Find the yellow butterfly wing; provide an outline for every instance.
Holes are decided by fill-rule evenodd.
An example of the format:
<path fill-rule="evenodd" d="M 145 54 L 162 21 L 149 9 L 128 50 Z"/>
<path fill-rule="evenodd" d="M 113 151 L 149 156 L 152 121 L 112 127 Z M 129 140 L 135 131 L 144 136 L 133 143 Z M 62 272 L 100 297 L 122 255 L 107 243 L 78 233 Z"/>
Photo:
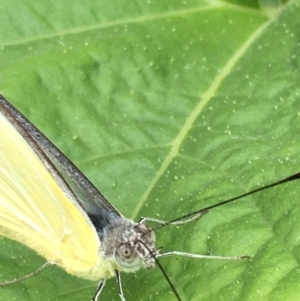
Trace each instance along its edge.
<path fill-rule="evenodd" d="M 0 228 L 0 234 L 26 245 L 48 260 L 59 265 L 68 272 L 80 277 L 89 278 L 88 274 L 99 264 L 100 242 L 96 232 L 87 215 L 78 203 L 75 196 L 64 181 L 60 177 L 50 173 L 47 161 L 43 162 L 32 147 L 15 128 L 12 123 L 3 112 L 0 112 Z"/>

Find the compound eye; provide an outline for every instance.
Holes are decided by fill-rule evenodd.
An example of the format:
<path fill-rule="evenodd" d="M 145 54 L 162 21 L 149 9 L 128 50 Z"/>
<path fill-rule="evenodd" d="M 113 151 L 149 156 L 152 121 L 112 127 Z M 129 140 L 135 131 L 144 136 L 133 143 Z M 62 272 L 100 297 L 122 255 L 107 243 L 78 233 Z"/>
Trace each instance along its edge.
<path fill-rule="evenodd" d="M 115 256 L 116 261 L 120 266 L 130 268 L 140 265 L 140 258 L 134 247 L 133 247 L 127 243 L 123 244 L 122 244 L 116 249 Z"/>

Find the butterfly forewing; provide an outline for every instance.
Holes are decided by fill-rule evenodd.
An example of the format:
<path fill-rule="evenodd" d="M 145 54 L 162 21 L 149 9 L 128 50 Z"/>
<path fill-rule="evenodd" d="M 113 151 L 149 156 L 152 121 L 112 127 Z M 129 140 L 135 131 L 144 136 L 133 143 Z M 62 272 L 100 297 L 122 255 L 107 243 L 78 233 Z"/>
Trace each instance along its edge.
<path fill-rule="evenodd" d="M 95 230 L 86 214 L 77 202 L 76 198 L 59 174 L 52 175 L 47 167 L 51 167 L 51 162 L 42 162 L 39 155 L 43 155 L 43 151 L 37 144 L 33 149 L 7 117 L 2 97 L 0 99 L 0 141 L 1 145 L 0 150 L 0 234 L 24 244 L 33 249 L 48 260 L 59 265 L 72 274 L 79 275 L 93 268 L 98 260 L 99 240 Z"/>

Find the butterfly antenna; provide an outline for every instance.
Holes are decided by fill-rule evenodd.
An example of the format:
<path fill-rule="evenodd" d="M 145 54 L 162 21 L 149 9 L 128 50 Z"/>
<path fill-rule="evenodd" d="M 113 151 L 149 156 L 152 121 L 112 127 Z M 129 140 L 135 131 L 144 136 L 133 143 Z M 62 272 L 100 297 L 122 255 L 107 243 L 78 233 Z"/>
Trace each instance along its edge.
<path fill-rule="evenodd" d="M 2 283 L 0 283 L 0 286 L 4 286 L 14 284 L 21 281 L 25 280 L 39 273 L 47 267 L 52 264 L 51 262 L 47 262 L 43 264 L 43 265 L 33 272 L 22 277 L 18 278 L 15 279 L 10 281 L 6 281 Z"/>
<path fill-rule="evenodd" d="M 300 172 L 299 172 L 283 179 L 256 189 L 250 191 L 246 193 L 240 195 L 220 202 L 206 207 L 201 209 L 184 215 L 175 219 L 161 223 L 156 227 L 152 228 L 153 232 L 168 225 L 173 224 L 178 224 L 181 220 L 181 223 L 187 223 L 191 221 L 195 220 L 199 218 L 209 210 L 224 205 L 253 194 L 285 183 L 300 179 Z M 183 221 L 183 220 L 187 220 L 188 221 Z"/>
<path fill-rule="evenodd" d="M 150 254 L 154 259 L 157 265 L 161 271 L 168 283 L 171 288 L 172 291 L 176 297 L 178 301 L 182 301 L 182 300 L 174 285 L 169 277 L 163 267 L 160 263 L 159 261 L 153 253 L 147 246 L 147 245 L 140 240 L 138 241 L 147 249 Z"/>

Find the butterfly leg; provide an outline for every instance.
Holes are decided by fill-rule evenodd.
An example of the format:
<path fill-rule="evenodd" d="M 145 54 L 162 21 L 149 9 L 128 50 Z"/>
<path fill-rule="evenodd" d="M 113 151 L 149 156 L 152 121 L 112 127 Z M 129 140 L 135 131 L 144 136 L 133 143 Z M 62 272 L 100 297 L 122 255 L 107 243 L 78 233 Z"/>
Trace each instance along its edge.
<path fill-rule="evenodd" d="M 119 295 L 122 301 L 126 301 L 125 297 L 123 293 L 123 291 L 121 279 L 121 275 L 119 271 L 116 271 L 117 280 L 119 291 Z"/>
<path fill-rule="evenodd" d="M 242 256 L 223 256 L 205 255 L 197 254 L 185 252 L 175 251 L 171 251 L 165 253 L 159 254 L 156 256 L 157 258 L 171 256 L 179 256 L 195 258 L 200 259 L 210 259 L 229 260 L 239 260 L 246 259 L 250 258 L 250 257 L 246 255 Z"/>
<path fill-rule="evenodd" d="M 97 289 L 97 290 L 94 296 L 91 301 L 98 301 L 98 299 L 105 285 L 106 281 L 106 279 L 102 279 L 99 283 Z"/>
<path fill-rule="evenodd" d="M 13 284 L 27 279 L 38 274 L 39 273 L 47 267 L 52 264 L 54 264 L 51 262 L 47 262 L 45 263 L 35 271 L 22 277 L 18 278 L 15 279 L 10 281 L 6 281 L 2 283 L 0 283 L 0 286 L 4 286 Z"/>
<path fill-rule="evenodd" d="M 199 219 L 200 218 L 209 211 L 204 210 L 190 216 L 180 218 L 180 220 L 168 221 L 160 220 L 155 218 L 147 217 L 141 217 L 139 221 L 140 224 L 145 222 L 148 221 L 157 223 L 163 225 L 179 225 L 186 224 Z"/>

